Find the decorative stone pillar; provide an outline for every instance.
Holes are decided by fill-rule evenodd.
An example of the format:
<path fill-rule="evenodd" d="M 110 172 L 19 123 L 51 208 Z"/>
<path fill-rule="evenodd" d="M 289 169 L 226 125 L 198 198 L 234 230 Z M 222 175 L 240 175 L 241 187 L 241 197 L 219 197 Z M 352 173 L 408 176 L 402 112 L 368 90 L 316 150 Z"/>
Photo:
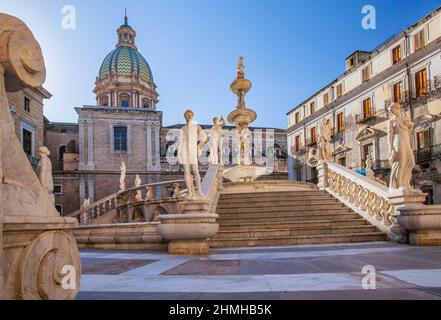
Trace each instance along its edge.
<path fill-rule="evenodd" d="M 87 169 L 90 170 L 94 170 L 94 145 L 93 138 L 94 140 L 93 131 L 93 120 L 87 120 L 88 130 L 88 158 Z"/>
<path fill-rule="evenodd" d="M 80 207 L 86 197 L 85 192 L 85 181 L 84 176 L 85 175 L 81 174 L 79 176 L 79 189 L 80 205 L 79 203 Z"/>
<path fill-rule="evenodd" d="M 94 188 L 95 184 L 94 183 L 94 176 L 90 174 L 88 176 L 88 197 L 91 203 L 93 203 L 95 202 L 94 193 L 95 189 Z"/>
<path fill-rule="evenodd" d="M 61 217 L 55 208 L 49 195 L 42 187 L 30 164 L 16 135 L 9 108 L 6 91 L 14 92 L 29 87 L 40 87 L 44 82 L 46 73 L 41 48 L 32 33 L 22 21 L 14 17 L 0 13 L 0 34 L 5 36 L 0 37 L 0 159 L 2 180 L 0 178 L 0 199 L 3 215 L 3 238 L 0 242 L 2 248 L 0 262 L 4 273 L 0 287 L 2 299 L 74 299 L 79 290 L 81 273 L 79 252 L 71 230 L 79 225 L 75 218 Z M 69 283 L 64 282 L 66 275 Z"/>
<path fill-rule="evenodd" d="M 85 158 L 84 139 L 84 135 L 85 125 L 84 127 L 85 121 L 81 119 L 79 121 L 79 159 L 80 157 L 79 164 L 79 170 L 84 170 L 86 165 L 85 164 Z"/>
<path fill-rule="evenodd" d="M 152 121 L 148 121 L 144 124 L 146 124 L 146 139 L 147 145 L 146 143 L 147 149 L 147 171 L 153 171 L 153 167 L 152 156 L 153 158 L 152 149 Z"/>
<path fill-rule="evenodd" d="M 421 205 L 425 202 L 426 194 L 416 189 L 401 189 L 389 189 L 388 199 L 395 209 L 395 213 L 393 216 L 393 224 L 390 228 L 394 235 L 398 235 L 399 239 L 391 239 L 393 240 L 403 242 L 407 242 L 409 230 L 401 225 L 400 220 L 400 213 L 402 209 L 408 207 L 412 207 L 416 205 Z"/>
<path fill-rule="evenodd" d="M 159 122 L 155 122 L 154 124 L 155 134 L 155 168 L 154 166 L 155 171 L 159 171 L 161 170 L 160 155 L 160 124 Z"/>

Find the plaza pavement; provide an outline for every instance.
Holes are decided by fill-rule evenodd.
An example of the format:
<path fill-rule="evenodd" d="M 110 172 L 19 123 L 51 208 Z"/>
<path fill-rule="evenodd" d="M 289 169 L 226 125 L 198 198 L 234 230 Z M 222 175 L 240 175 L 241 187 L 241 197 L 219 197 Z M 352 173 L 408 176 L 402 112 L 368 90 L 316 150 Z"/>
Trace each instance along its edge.
<path fill-rule="evenodd" d="M 81 251 L 82 268 L 81 289 L 77 299 L 92 300 L 96 299 L 137 300 L 141 299 L 152 300 L 207 300 L 239 299 L 247 300 L 311 299 L 441 299 L 441 247 L 422 248 L 387 242 L 364 243 L 243 248 L 213 250 L 209 256 L 172 256 L 162 252 L 147 252 Z M 376 268 L 376 290 L 366 290 L 362 288 L 363 268 L 367 264 Z"/>

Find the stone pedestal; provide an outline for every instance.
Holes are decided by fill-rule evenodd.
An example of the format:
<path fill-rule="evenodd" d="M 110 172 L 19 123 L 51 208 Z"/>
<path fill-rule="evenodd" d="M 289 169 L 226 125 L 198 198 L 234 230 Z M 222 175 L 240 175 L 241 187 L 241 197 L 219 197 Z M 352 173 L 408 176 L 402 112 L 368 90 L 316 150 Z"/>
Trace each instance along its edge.
<path fill-rule="evenodd" d="M 398 223 L 409 232 L 409 244 L 417 246 L 441 246 L 441 205 L 435 205 L 429 206 L 421 204 L 415 204 L 411 205 L 407 205 L 400 208 L 400 214 L 398 217 Z"/>
<path fill-rule="evenodd" d="M 158 228 L 160 234 L 165 241 L 169 242 L 168 247 L 168 252 L 171 254 L 208 254 L 209 252 L 208 239 L 216 235 L 219 229 L 219 224 L 215 222 L 219 215 L 213 213 L 189 212 L 188 213 L 160 215 L 159 218 L 161 222 Z"/>

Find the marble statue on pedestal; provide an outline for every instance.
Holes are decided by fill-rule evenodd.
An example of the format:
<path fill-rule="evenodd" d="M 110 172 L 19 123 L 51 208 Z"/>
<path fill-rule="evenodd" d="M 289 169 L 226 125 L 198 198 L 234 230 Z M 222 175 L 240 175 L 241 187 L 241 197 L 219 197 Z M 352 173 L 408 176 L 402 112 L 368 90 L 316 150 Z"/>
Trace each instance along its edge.
<path fill-rule="evenodd" d="M 331 144 L 332 131 L 329 119 L 324 118 L 323 121 L 322 125 L 320 128 L 320 133 L 318 138 L 317 147 L 317 156 L 319 160 L 330 161 L 334 160 L 333 159 L 333 153 L 332 149 Z"/>
<path fill-rule="evenodd" d="M 366 156 L 365 165 L 366 169 L 365 167 L 366 176 L 370 178 L 374 178 L 375 176 L 374 171 L 372 169 L 373 165 L 373 161 L 370 155 L 371 154 L 367 154 Z"/>
<path fill-rule="evenodd" d="M 125 180 L 126 178 L 126 166 L 124 162 L 121 162 L 120 171 L 121 171 L 120 176 L 120 191 L 124 191 L 126 188 Z"/>
<path fill-rule="evenodd" d="M 414 125 L 412 121 L 401 112 L 401 108 L 399 104 L 395 103 L 388 108 L 392 114 L 392 118 L 389 120 L 388 127 L 388 134 L 389 150 L 391 154 L 389 159 L 391 167 L 390 181 L 389 185 L 390 189 L 407 188 L 412 188 L 410 184 L 412 175 L 412 171 L 415 166 L 415 159 L 411 144 L 411 135 Z"/>
<path fill-rule="evenodd" d="M 222 116 L 220 125 L 218 122 L 218 118 L 216 117 L 214 118 L 213 119 L 213 127 L 211 128 L 210 137 L 210 149 L 209 164 L 222 164 L 222 156 L 223 158 L 222 149 L 222 130 L 224 126 L 225 128 L 226 122 L 225 120 Z"/>
<path fill-rule="evenodd" d="M 90 200 L 89 198 L 85 198 L 83 201 L 82 206 L 81 204 L 81 209 L 84 209 L 90 206 Z"/>
<path fill-rule="evenodd" d="M 141 179 L 139 175 L 136 175 L 135 180 L 135 187 L 140 187 L 142 183 Z M 142 201 L 142 192 L 141 190 L 137 190 L 136 193 L 135 199 L 138 201 Z"/>
<path fill-rule="evenodd" d="M 49 158 L 50 152 L 47 147 L 42 146 L 37 150 L 39 151 L 40 159 L 38 164 L 40 181 L 41 184 L 44 189 L 49 195 L 53 203 L 55 204 L 55 197 L 53 193 L 54 187 L 52 173 L 52 164 Z"/>
<path fill-rule="evenodd" d="M 186 110 L 184 114 L 186 124 L 180 129 L 178 151 L 178 162 L 184 166 L 184 176 L 185 182 L 188 192 L 188 197 L 191 198 L 203 197 L 201 189 L 201 181 L 198 164 L 198 158 L 201 152 L 201 148 L 207 140 L 207 136 L 199 125 L 192 123 L 192 121 L 194 114 L 191 110 Z M 197 195 L 194 187 L 193 180 L 196 182 Z"/>

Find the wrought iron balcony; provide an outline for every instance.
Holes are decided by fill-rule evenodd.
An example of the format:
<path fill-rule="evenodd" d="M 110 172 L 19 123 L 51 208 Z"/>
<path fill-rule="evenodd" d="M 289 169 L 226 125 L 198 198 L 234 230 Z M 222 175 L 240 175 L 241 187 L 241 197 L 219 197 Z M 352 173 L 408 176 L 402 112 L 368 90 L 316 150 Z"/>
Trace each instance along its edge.
<path fill-rule="evenodd" d="M 437 145 L 431 146 L 427 148 L 422 148 L 418 150 L 414 151 L 416 162 L 418 163 L 430 161 L 430 160 L 441 159 L 441 143 Z"/>

